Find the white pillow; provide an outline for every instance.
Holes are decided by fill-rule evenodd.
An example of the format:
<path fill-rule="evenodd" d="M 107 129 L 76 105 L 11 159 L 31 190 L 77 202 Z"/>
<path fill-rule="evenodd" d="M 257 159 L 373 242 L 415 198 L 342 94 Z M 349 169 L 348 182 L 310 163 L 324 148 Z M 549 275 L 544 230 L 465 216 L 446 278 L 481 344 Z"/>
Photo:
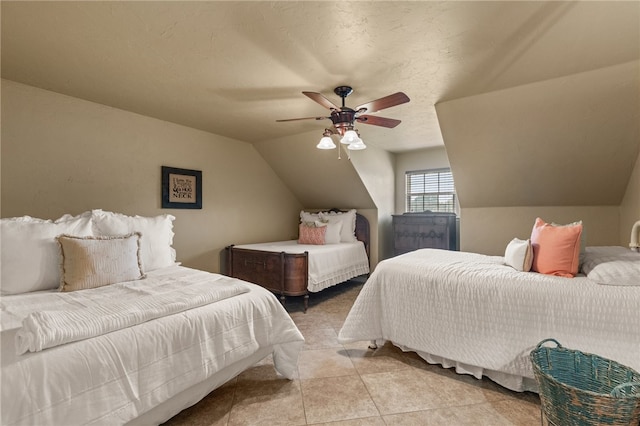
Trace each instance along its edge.
<path fill-rule="evenodd" d="M 321 217 L 320 216 L 320 212 L 316 213 L 307 212 L 303 210 L 301 211 L 300 212 L 300 218 L 302 223 L 309 222 L 313 222 L 320 221 Z"/>
<path fill-rule="evenodd" d="M 1 219 L 0 231 L 1 239 L 1 279 L 0 294 L 5 295 L 17 294 L 36 291 L 55 289 L 59 287 L 61 278 L 60 269 L 60 257 L 59 248 L 55 238 L 62 234 L 70 234 L 80 236 L 92 236 L 91 215 L 89 211 L 81 215 L 73 217 L 66 215 L 55 221 L 38 219 L 27 216 L 17 218 Z"/>
<path fill-rule="evenodd" d="M 637 253 L 623 247 L 609 246 L 601 247 L 588 247 L 585 254 L 585 260 L 582 266 L 582 271 L 587 277 L 587 278 L 600 284 L 623 286 L 640 286 L 640 253 Z"/>
<path fill-rule="evenodd" d="M 143 269 L 148 272 L 175 264 L 175 251 L 172 247 L 174 233 L 173 226 L 174 216 L 167 214 L 151 217 L 131 216 L 99 210 L 93 210 L 92 214 L 95 236 L 118 236 L 138 232 L 142 233 L 141 242 L 141 254 Z"/>
<path fill-rule="evenodd" d="M 358 241 L 355 235 L 356 219 L 356 209 L 352 209 L 344 213 L 328 212 L 320 212 L 320 219 L 323 221 L 327 221 L 330 223 L 342 223 L 340 238 L 340 242 L 356 242 Z"/>
<path fill-rule="evenodd" d="M 327 228 L 325 234 L 325 244 L 338 244 L 341 242 L 340 237 L 341 235 L 342 223 L 338 222 L 339 223 L 324 223 L 316 220 L 315 225 L 318 227 L 324 226 Z"/>
<path fill-rule="evenodd" d="M 505 258 L 505 263 L 510 266 L 519 271 L 528 272 L 531 270 L 533 259 L 533 251 L 530 240 L 521 240 L 515 237 L 506 247 L 504 258 Z"/>
<path fill-rule="evenodd" d="M 122 236 L 79 237 L 68 235 L 62 235 L 57 238 L 62 258 L 62 275 L 59 290 L 65 292 L 94 288 L 116 283 L 141 279 L 145 277 L 142 267 L 140 255 L 140 247 L 141 233 L 133 233 Z"/>

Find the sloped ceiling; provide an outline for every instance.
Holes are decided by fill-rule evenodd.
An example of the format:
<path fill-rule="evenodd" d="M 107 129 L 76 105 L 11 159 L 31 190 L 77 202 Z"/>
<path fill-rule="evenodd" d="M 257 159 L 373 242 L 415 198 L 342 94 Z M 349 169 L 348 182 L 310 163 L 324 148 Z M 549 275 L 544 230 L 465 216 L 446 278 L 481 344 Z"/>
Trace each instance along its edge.
<path fill-rule="evenodd" d="M 318 91 L 338 104 L 333 88 L 347 83 L 356 89 L 346 102 L 350 107 L 403 90 L 412 101 L 377 114 L 403 120 L 395 130 L 365 125 L 359 127 L 365 143 L 394 153 L 446 144 L 462 206 L 481 206 L 574 204 L 595 205 L 618 203 L 640 145 L 637 62 L 640 58 L 640 2 L 607 1 L 599 2 L 485 1 L 363 2 L 338 1 L 298 2 L 163 2 L 43 2 L 1 1 L 1 65 L 3 78 L 215 133 L 241 141 L 255 143 L 280 176 L 297 176 L 297 169 L 312 170 L 314 154 L 296 151 L 292 143 L 316 143 L 328 121 L 274 122 L 278 119 L 324 115 L 328 111 L 299 92 Z M 330 179 L 326 186 L 341 189 L 351 173 L 343 170 L 333 176 L 319 173 L 308 180 Z M 313 188 L 302 184 L 295 195 L 309 194 Z M 358 202 L 369 203 L 367 191 L 360 189 Z M 610 187 L 591 186 L 595 181 L 608 182 Z M 356 192 L 344 190 L 343 202 Z M 508 182 L 520 183 L 512 189 Z"/>
<path fill-rule="evenodd" d="M 629 63 L 450 101 L 436 105 L 461 207 L 549 206 L 620 205 L 640 148 L 640 60 Z"/>
<path fill-rule="evenodd" d="M 318 91 L 338 103 L 332 88 L 345 83 L 356 88 L 347 105 L 353 106 L 403 90 L 412 102 L 386 110 L 378 115 L 401 119 L 403 123 L 394 130 L 364 125 L 360 129 L 366 141 L 393 153 L 443 144 L 434 106 L 437 102 L 483 93 L 627 62 L 638 58 L 638 2 L 448 2 L 436 1 L 414 2 L 277 2 L 159 1 L 137 2 L 44 2 L 2 1 L 2 77 L 23 83 L 250 142 L 263 141 L 311 131 L 321 132 L 329 122 L 306 121 L 275 124 L 276 119 L 324 115 L 327 110 L 303 96 L 300 91 Z"/>
<path fill-rule="evenodd" d="M 371 209 L 377 207 L 365 188 L 361 179 L 348 158 L 347 154 L 342 149 L 339 160 L 337 150 L 317 150 L 315 147 L 317 136 L 311 132 L 306 134 L 290 136 L 255 144 L 255 147 L 296 196 L 296 197 L 305 208 L 312 209 L 330 208 L 335 207 L 343 209 Z"/>

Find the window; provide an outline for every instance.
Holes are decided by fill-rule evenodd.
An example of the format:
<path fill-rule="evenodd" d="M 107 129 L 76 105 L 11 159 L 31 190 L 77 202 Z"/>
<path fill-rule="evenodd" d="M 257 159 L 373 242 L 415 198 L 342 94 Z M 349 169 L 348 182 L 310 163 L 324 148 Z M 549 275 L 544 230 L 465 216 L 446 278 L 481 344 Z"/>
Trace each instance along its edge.
<path fill-rule="evenodd" d="M 415 171 L 406 172 L 406 212 L 422 212 L 426 211 L 439 212 L 456 212 L 456 198 L 453 177 L 449 168 L 445 169 L 439 169 Z"/>

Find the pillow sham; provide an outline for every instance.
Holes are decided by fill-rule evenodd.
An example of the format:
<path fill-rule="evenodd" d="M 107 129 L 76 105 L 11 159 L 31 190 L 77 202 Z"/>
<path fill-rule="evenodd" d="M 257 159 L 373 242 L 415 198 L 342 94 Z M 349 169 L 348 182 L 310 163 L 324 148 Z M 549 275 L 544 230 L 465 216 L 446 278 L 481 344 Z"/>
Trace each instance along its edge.
<path fill-rule="evenodd" d="M 153 217 L 132 216 L 100 210 L 93 210 L 92 214 L 94 234 L 98 236 L 118 236 L 138 232 L 142 233 L 141 242 L 141 255 L 143 268 L 147 272 L 174 265 L 176 257 L 175 251 L 172 247 L 174 234 L 173 227 L 174 216 L 167 214 L 160 215 Z"/>
<path fill-rule="evenodd" d="M 346 212 L 321 212 L 319 217 L 323 220 L 326 220 L 330 223 L 341 223 L 342 225 L 340 236 L 340 242 L 356 242 L 358 241 L 355 235 L 356 219 L 356 209 L 352 209 Z"/>
<path fill-rule="evenodd" d="M 515 238 L 510 242 L 509 242 L 505 250 L 505 263 L 510 266 L 519 271 L 526 272 L 530 272 L 533 260 L 533 251 L 530 239 L 523 240 Z"/>
<path fill-rule="evenodd" d="M 546 222 L 540 218 L 537 218 L 533 227 L 531 237 L 531 242 L 533 249 L 533 257 L 532 270 L 540 273 L 565 277 L 574 277 L 578 272 L 580 244 L 580 238 L 582 231 L 582 224 L 559 226 L 554 226 Z"/>
<path fill-rule="evenodd" d="M 586 250 L 584 262 L 582 266 L 582 271 L 587 277 L 587 278 L 600 284 L 620 286 L 640 286 L 640 253 L 634 252 L 623 247 L 609 246 L 601 247 L 590 247 Z"/>
<path fill-rule="evenodd" d="M 326 228 L 325 237 L 325 244 L 339 244 L 341 241 L 341 237 L 342 223 L 320 223 Z"/>
<path fill-rule="evenodd" d="M 141 234 L 137 232 L 126 235 L 117 236 L 81 237 L 69 235 L 62 235 L 56 238 L 59 245 L 62 258 L 61 269 L 61 278 L 59 290 L 65 292 L 94 288 L 116 283 L 141 279 L 145 277 L 140 256 Z"/>
<path fill-rule="evenodd" d="M 9 295 L 46 290 L 52 290 L 58 288 L 60 284 L 60 266 L 59 249 L 55 238 L 62 234 L 71 234 L 81 236 L 92 236 L 91 216 L 90 211 L 74 217 L 66 215 L 55 221 L 39 219 L 26 216 L 0 220 L 1 248 L 1 275 L 0 294 Z"/>
<path fill-rule="evenodd" d="M 298 244 L 321 245 L 325 245 L 325 236 L 327 228 L 326 226 L 322 226 L 318 227 L 314 226 L 308 226 L 304 224 L 299 224 L 299 235 Z"/>
<path fill-rule="evenodd" d="M 315 213 L 309 212 L 303 210 L 300 212 L 300 216 L 301 222 L 313 222 L 321 220 L 320 213 L 320 212 Z"/>

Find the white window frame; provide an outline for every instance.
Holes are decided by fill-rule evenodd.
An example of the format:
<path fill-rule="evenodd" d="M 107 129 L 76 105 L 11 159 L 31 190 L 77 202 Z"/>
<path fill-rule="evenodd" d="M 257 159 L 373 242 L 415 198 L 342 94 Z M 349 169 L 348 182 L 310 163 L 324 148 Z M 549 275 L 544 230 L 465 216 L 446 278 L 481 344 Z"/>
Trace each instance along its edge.
<path fill-rule="evenodd" d="M 437 169 L 430 169 L 410 171 L 405 172 L 405 212 L 423 212 L 427 211 L 438 212 L 450 212 L 458 214 L 458 205 L 452 173 L 450 168 L 439 168 Z M 423 209 L 412 207 L 412 197 L 423 197 L 422 204 Z M 437 204 L 425 204 L 424 197 L 436 197 L 438 201 Z M 412 186 L 411 181 L 415 182 L 418 181 L 416 190 L 411 191 Z M 452 201 L 445 203 L 439 202 L 443 199 L 449 199 Z M 424 182 L 419 182 L 421 178 Z M 428 192 L 427 189 L 433 189 Z M 426 182 L 427 178 L 430 182 Z"/>

